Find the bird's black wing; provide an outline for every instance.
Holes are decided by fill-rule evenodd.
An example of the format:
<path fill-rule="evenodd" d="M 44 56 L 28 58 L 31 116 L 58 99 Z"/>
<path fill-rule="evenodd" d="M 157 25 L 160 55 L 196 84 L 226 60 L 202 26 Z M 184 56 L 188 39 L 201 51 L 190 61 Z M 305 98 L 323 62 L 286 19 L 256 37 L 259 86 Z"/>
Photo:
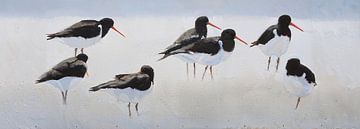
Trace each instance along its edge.
<path fill-rule="evenodd" d="M 188 51 L 193 52 L 200 53 L 204 53 L 214 55 L 220 50 L 220 44 L 218 42 L 220 38 L 221 37 L 208 37 L 210 38 L 206 38 L 199 41 L 193 44 L 195 45 L 188 49 L 187 49 Z"/>
<path fill-rule="evenodd" d="M 173 55 L 181 53 L 188 53 L 184 50 L 191 48 L 193 45 L 195 43 L 200 40 L 201 40 L 201 38 L 194 28 L 192 28 L 185 32 L 171 45 L 167 47 L 165 51 L 158 53 L 160 54 L 164 54 L 164 56 L 160 59 L 159 60 L 165 59 L 167 57 L 171 55 Z"/>
<path fill-rule="evenodd" d="M 186 49 L 190 45 L 195 42 L 200 40 L 202 38 L 198 36 L 200 35 L 198 34 L 197 34 L 195 29 L 194 28 L 190 29 L 183 33 L 174 43 L 167 47 L 165 51 L 158 54 L 168 54 L 177 50 L 182 49 Z"/>
<path fill-rule="evenodd" d="M 117 74 L 119 75 L 115 75 L 115 79 L 122 79 L 120 78 L 130 75 L 128 74 Z"/>
<path fill-rule="evenodd" d="M 199 40 L 203 37 L 199 37 L 201 36 L 196 32 L 195 28 L 192 28 L 188 30 L 183 33 L 173 44 L 166 48 L 168 49 L 178 45 L 185 44 L 186 44 L 191 41 L 195 40 Z"/>
<path fill-rule="evenodd" d="M 123 78 L 113 80 L 90 88 L 90 91 L 97 91 L 101 89 L 113 88 L 116 89 L 124 89 L 129 87 L 139 89 L 141 90 L 145 85 L 150 84 L 151 86 L 150 78 L 148 75 L 144 74 L 131 74 L 127 75 L 122 77 Z"/>
<path fill-rule="evenodd" d="M 251 47 L 257 45 L 261 44 L 264 45 L 269 41 L 275 37 L 274 30 L 278 28 L 278 26 L 277 25 L 273 25 L 271 26 L 264 31 L 257 41 L 253 42 L 251 46 Z"/>
<path fill-rule="evenodd" d="M 305 79 L 310 83 L 316 83 L 315 79 L 315 75 L 314 74 L 310 69 L 303 65 L 299 66 L 301 67 L 301 70 L 302 68 L 305 74 Z"/>
<path fill-rule="evenodd" d="M 82 61 L 77 59 L 76 57 L 71 57 L 73 58 L 69 58 L 59 63 L 51 69 L 42 75 L 40 77 L 37 81 L 37 83 L 38 83 L 50 80 L 58 80 L 64 77 L 84 77 L 85 74 L 87 70 L 86 63 Z"/>
<path fill-rule="evenodd" d="M 67 28 L 62 31 L 52 34 L 47 35 L 48 39 L 46 40 L 54 39 L 52 38 L 59 37 L 61 38 L 66 37 L 77 37 L 90 38 L 98 36 L 100 33 L 100 29 L 98 21 L 94 20 L 83 20 L 79 22 L 78 22 Z"/>

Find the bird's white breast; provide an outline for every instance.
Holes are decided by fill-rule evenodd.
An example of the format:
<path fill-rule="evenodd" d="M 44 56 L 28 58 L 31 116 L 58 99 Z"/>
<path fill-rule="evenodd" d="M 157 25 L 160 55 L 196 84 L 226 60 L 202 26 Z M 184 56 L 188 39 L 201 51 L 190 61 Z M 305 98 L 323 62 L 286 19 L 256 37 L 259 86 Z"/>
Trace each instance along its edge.
<path fill-rule="evenodd" d="M 275 36 L 274 38 L 269 41 L 265 45 L 259 44 L 259 47 L 264 54 L 268 56 L 274 56 L 279 57 L 284 54 L 287 50 L 290 42 L 290 38 L 287 36 L 277 36 L 276 32 L 274 32 Z M 276 31 L 275 29 L 274 31 Z"/>
<path fill-rule="evenodd" d="M 187 63 L 195 63 L 196 59 L 196 57 L 194 55 L 186 53 L 179 53 L 181 54 L 176 54 L 175 57 Z"/>
<path fill-rule="evenodd" d="M 82 78 L 78 77 L 66 77 L 62 78 L 58 80 L 52 80 L 46 81 L 50 84 L 54 86 L 60 90 L 63 91 L 68 90 L 74 87 L 80 82 Z"/>
<path fill-rule="evenodd" d="M 285 74 L 284 81 L 284 85 L 286 89 L 289 93 L 298 97 L 301 97 L 309 95 L 312 90 L 314 86 L 314 84 L 308 82 L 305 78 L 305 74 L 302 74 L 304 75 L 300 77 L 294 76 L 286 76 Z"/>
<path fill-rule="evenodd" d="M 137 103 L 137 102 L 141 101 L 141 99 L 152 91 L 152 87 L 151 86 L 148 90 L 142 91 L 128 87 L 129 88 L 121 89 L 105 89 L 105 91 L 116 98 L 120 101 L 127 102 Z"/>
<path fill-rule="evenodd" d="M 224 51 L 222 45 L 223 45 L 222 41 L 219 41 L 220 48 L 219 52 L 214 55 L 203 53 L 193 53 L 194 56 L 196 60 L 195 62 L 200 64 L 213 66 L 219 64 L 221 62 L 225 61 L 232 53 L 233 52 L 228 52 Z"/>

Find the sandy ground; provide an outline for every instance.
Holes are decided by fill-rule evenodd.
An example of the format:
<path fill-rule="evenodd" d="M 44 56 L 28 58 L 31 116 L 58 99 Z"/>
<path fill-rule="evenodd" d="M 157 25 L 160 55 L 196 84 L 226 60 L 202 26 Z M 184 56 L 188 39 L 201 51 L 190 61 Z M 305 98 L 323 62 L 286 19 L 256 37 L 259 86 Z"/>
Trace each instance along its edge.
<path fill-rule="evenodd" d="M 360 72 L 357 66 L 360 61 L 359 52 L 355 49 L 359 48 L 360 22 L 355 20 L 315 20 L 292 18 L 294 22 L 306 31 L 301 32 L 291 27 L 293 37 L 288 51 L 282 58 L 279 71 L 275 73 L 273 64 L 270 71 L 265 71 L 267 58 L 258 48 L 250 48 L 238 42 L 232 56 L 226 61 L 214 67 L 215 80 L 211 80 L 208 74 L 203 82 L 201 76 L 204 66 L 198 65 L 197 70 L 197 77 L 187 79 L 185 63 L 173 57 L 159 62 L 155 61 L 161 56 L 156 54 L 170 44 L 186 29 L 192 27 L 194 17 L 167 17 L 139 17 L 115 18 L 115 26 L 126 34 L 127 38 L 122 38 L 112 31 L 98 44 L 85 50 L 89 57 L 88 64 L 90 76 L 86 77 L 79 85 L 69 92 L 68 105 L 62 105 L 60 91 L 48 84 L 33 84 L 38 76 L 63 59 L 73 56 L 73 49 L 54 41 L 46 41 L 45 34 L 58 31 L 84 17 L 28 18 L 0 18 L 0 24 L 2 25 L 0 55 L 1 62 L 0 67 L 0 128 L 43 129 L 62 129 L 66 128 L 101 129 L 119 128 L 123 129 L 186 128 L 221 129 L 254 128 L 360 128 L 360 88 Z M 153 92 L 144 98 L 140 105 L 140 115 L 129 118 L 127 112 L 127 103 L 119 101 L 105 92 L 88 93 L 89 87 L 109 80 L 117 73 L 137 72 L 142 64 L 149 64 L 155 68 L 155 83 Z M 298 109 L 294 110 L 297 98 L 288 94 L 284 88 L 283 77 L 285 73 L 285 62 L 291 57 L 298 57 L 315 73 L 318 85 L 309 96 L 303 98 Z M 212 22 L 224 28 L 231 28 L 236 30 L 238 35 L 249 42 L 256 40 L 266 27 L 277 22 L 277 17 L 219 17 L 209 17 Z M 209 36 L 219 35 L 220 31 L 209 28 Z"/>

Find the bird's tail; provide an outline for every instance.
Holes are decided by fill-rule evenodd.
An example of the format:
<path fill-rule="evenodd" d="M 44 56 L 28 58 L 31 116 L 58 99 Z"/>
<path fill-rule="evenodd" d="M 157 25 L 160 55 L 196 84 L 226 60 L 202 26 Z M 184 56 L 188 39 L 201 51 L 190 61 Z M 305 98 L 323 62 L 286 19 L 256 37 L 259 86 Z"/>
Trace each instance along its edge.
<path fill-rule="evenodd" d="M 259 44 L 257 41 L 255 41 L 251 43 L 250 47 L 251 47 L 255 46 Z"/>
<path fill-rule="evenodd" d="M 162 57 L 156 61 L 160 61 L 168 57 L 169 55 L 170 57 L 170 54 L 160 53 L 158 54 L 164 54 L 163 57 Z"/>
<path fill-rule="evenodd" d="M 169 52 L 165 51 L 163 52 L 157 53 L 160 54 L 167 54 Z"/>
<path fill-rule="evenodd" d="M 165 50 L 167 51 L 164 51 L 157 54 L 164 54 L 162 58 L 161 58 L 156 61 L 160 61 L 166 58 L 171 55 L 169 50 Z"/>
<path fill-rule="evenodd" d="M 301 98 L 299 97 L 297 101 L 297 103 L 295 109 L 296 110 L 297 109 Z"/>
<path fill-rule="evenodd" d="M 56 37 L 56 35 L 54 34 L 46 34 L 47 36 L 47 40 L 50 40 Z"/>
<path fill-rule="evenodd" d="M 93 92 L 97 91 L 101 89 L 101 88 L 100 84 L 99 86 L 95 86 L 90 88 L 89 91 L 93 91 Z"/>
<path fill-rule="evenodd" d="M 38 80 L 35 81 L 35 84 L 44 82 L 50 80 L 54 79 L 55 78 L 59 79 L 61 78 L 57 78 L 61 76 L 61 73 L 59 71 L 53 70 L 51 70 L 41 75 Z"/>
<path fill-rule="evenodd" d="M 48 79 L 45 73 L 44 75 L 42 75 L 39 79 L 35 81 L 35 84 L 41 83 L 49 80 L 49 77 Z"/>
<path fill-rule="evenodd" d="M 172 55 L 174 55 L 182 53 L 190 53 L 186 51 L 170 52 L 172 53 L 170 53 L 166 51 L 164 52 L 158 53 L 160 54 L 164 54 L 164 56 L 156 61 L 160 61 Z"/>
<path fill-rule="evenodd" d="M 36 84 L 43 82 L 42 80 L 36 80 L 35 83 Z"/>

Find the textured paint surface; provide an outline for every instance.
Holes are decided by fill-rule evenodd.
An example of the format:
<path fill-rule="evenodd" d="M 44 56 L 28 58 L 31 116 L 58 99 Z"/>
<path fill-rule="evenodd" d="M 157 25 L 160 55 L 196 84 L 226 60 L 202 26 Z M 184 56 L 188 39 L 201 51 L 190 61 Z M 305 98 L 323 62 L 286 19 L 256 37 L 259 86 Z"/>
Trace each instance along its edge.
<path fill-rule="evenodd" d="M 123 10 L 118 13 L 105 16 L 102 12 L 92 15 L 75 14 L 70 16 L 60 15 L 41 17 L 35 8 L 34 14 L 21 13 L 17 16 L 9 16 L 12 9 L 5 9 L 1 15 L 0 20 L 1 30 L 0 35 L 0 58 L 2 62 L 0 66 L 0 128 L 8 129 L 13 128 L 28 128 L 32 129 L 45 128 L 79 128 L 83 129 L 116 128 L 126 129 L 159 128 L 163 129 L 176 128 L 213 128 L 218 129 L 235 128 L 360 128 L 360 90 L 359 51 L 360 29 L 359 8 L 359 1 L 327 1 L 311 3 L 313 1 L 295 2 L 293 6 L 277 8 L 270 0 L 268 4 L 274 12 L 270 12 L 266 7 L 262 13 L 245 15 L 242 9 L 236 10 L 235 5 L 228 3 L 220 6 L 231 8 L 213 14 L 200 9 L 192 14 L 160 15 L 146 14 L 143 10 L 151 10 L 154 3 L 150 4 L 148 8 L 133 7 L 142 9 L 143 13 L 127 15 L 127 8 L 119 8 L 112 6 L 108 10 Z M 267 27 L 277 22 L 277 17 L 285 13 L 291 15 L 293 21 L 306 32 L 301 32 L 291 27 L 292 37 L 288 50 L 282 57 L 278 72 L 274 72 L 274 62 L 270 67 L 270 71 L 266 71 L 267 57 L 257 48 L 250 48 L 237 41 L 234 52 L 226 61 L 214 67 L 214 81 L 210 80 L 210 74 L 206 74 L 204 81 L 200 81 L 204 68 L 201 64 L 197 66 L 197 78 L 186 78 L 186 64 L 173 56 L 157 63 L 157 60 L 162 56 L 157 54 L 174 41 L 183 32 L 194 25 L 194 19 L 200 15 L 207 15 L 212 22 L 225 29 L 232 28 L 247 42 L 256 40 Z M 108 35 L 99 43 L 84 50 L 89 57 L 87 65 L 89 74 L 69 93 L 67 105 L 63 107 L 59 90 L 47 84 L 33 84 L 39 75 L 60 61 L 73 55 L 73 49 L 56 41 L 47 41 L 45 34 L 58 31 L 82 19 L 100 19 L 104 17 L 113 17 L 116 27 L 126 34 L 126 38 L 121 37 L 110 29 Z M 119 101 L 105 91 L 93 93 L 87 91 L 90 87 L 112 79 L 115 74 L 134 72 L 144 64 L 150 64 L 155 70 L 154 86 L 151 93 L 144 97 L 139 106 L 139 115 L 128 118 L 127 103 Z M 284 87 L 283 76 L 287 59 L 297 57 L 315 73 L 318 84 L 307 97 L 302 98 L 298 109 L 294 110 L 297 98 L 289 94 Z M 209 27 L 208 37 L 220 35 L 221 31 Z M 45 12 L 60 14 L 63 9 L 41 9 Z M 246 9 L 253 8 L 261 1 L 256 1 L 248 4 Z M 184 10 L 188 7 L 195 10 L 194 5 L 187 4 L 176 11 Z M 172 1 L 157 5 L 161 7 L 173 4 L 180 1 Z M 85 13 L 85 11 L 76 11 L 67 9 L 71 12 Z M 193 2 L 200 4 L 205 1 L 199 0 Z M 21 2 L 14 9 L 24 6 Z M 8 3 L 0 6 L 10 8 Z M 215 1 L 206 3 L 215 6 Z M 333 8 L 341 10 L 336 12 Z M 230 15 L 224 15 L 230 11 Z"/>

